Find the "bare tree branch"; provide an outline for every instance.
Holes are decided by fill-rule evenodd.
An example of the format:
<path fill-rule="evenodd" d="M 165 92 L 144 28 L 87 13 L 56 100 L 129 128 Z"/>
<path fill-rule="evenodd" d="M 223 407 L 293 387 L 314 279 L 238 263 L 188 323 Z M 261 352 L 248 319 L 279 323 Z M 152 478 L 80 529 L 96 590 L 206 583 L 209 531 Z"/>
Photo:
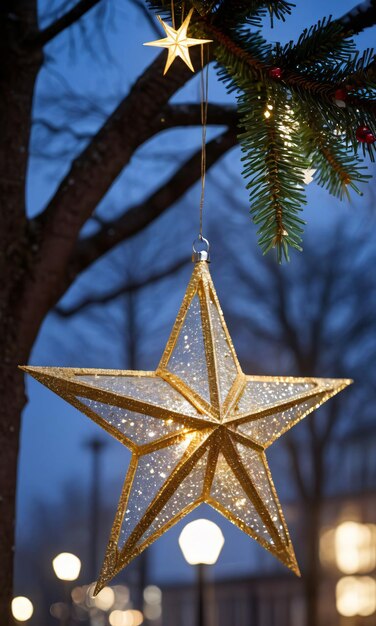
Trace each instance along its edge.
<path fill-rule="evenodd" d="M 376 23 L 376 0 L 367 0 L 360 3 L 341 17 L 338 21 L 349 34 L 356 34 L 367 28 L 374 26 Z"/>
<path fill-rule="evenodd" d="M 64 307 L 58 306 L 53 310 L 61 317 L 70 317 L 79 313 L 94 305 L 102 304 L 106 304 L 118 298 L 127 294 L 136 292 L 169 276 L 177 272 L 188 263 L 190 259 L 185 258 L 176 262 L 171 266 L 151 275 L 148 278 L 124 284 L 119 287 L 104 294 L 93 296 L 89 296 L 83 299 L 79 302 L 70 307 Z"/>
<path fill-rule="evenodd" d="M 201 106 L 197 104 L 184 103 L 182 104 L 167 105 L 156 118 L 155 123 L 155 133 L 165 129 L 181 126 L 197 125 L 201 125 Z M 208 104 L 208 115 L 207 124 L 215 126 L 231 126 L 235 128 L 238 123 L 237 109 L 236 105 L 222 104 Z"/>
<path fill-rule="evenodd" d="M 77 247 L 77 251 L 70 266 L 69 275 L 80 273 L 94 261 L 118 244 L 134 235 L 151 223 L 185 194 L 188 190 L 200 177 L 201 153 L 201 148 L 173 174 L 169 181 L 165 183 L 147 199 L 137 205 L 130 208 L 118 218 L 106 224 L 98 233 L 80 242 Z M 213 165 L 231 148 L 236 145 L 236 133 L 234 128 L 230 128 L 219 137 L 212 140 L 207 146 L 207 170 Z"/>
<path fill-rule="evenodd" d="M 67 268 L 81 229 L 123 168 L 131 159 L 136 149 L 146 141 L 155 131 L 150 129 L 161 110 L 166 106 L 171 96 L 193 76 L 190 70 L 182 63 L 176 67 L 175 71 L 164 77 L 165 56 L 162 52 L 138 79 L 124 99 L 87 146 L 73 162 L 70 169 L 42 214 L 30 223 L 29 228 L 36 240 L 33 265 L 33 279 L 25 289 L 19 309 L 26 312 L 31 303 L 36 314 L 31 325 L 30 320 L 23 325 L 24 334 L 19 340 L 28 346 L 46 312 L 55 304 L 69 284 L 67 280 Z M 196 64 L 200 62 L 199 50 L 191 56 Z M 35 282 L 43 286 L 36 295 L 34 287 Z"/>
<path fill-rule="evenodd" d="M 76 22 L 98 4 L 102 0 L 82 0 L 73 7 L 54 22 L 45 28 L 39 31 L 33 38 L 28 41 L 28 44 L 37 47 L 42 47 Z"/>
<path fill-rule="evenodd" d="M 162 109 L 160 113 L 150 125 L 150 137 L 159 132 L 177 127 L 195 126 L 201 125 L 201 108 L 200 104 L 184 103 L 179 104 L 168 105 Z M 208 104 L 208 117 L 207 124 L 214 126 L 234 126 L 238 123 L 237 108 L 235 105 L 227 104 Z M 34 118 L 33 125 L 38 126 L 53 134 L 68 134 L 79 141 L 90 140 L 94 135 L 87 132 L 78 132 L 73 127 L 66 124 L 58 125 L 45 118 Z"/>

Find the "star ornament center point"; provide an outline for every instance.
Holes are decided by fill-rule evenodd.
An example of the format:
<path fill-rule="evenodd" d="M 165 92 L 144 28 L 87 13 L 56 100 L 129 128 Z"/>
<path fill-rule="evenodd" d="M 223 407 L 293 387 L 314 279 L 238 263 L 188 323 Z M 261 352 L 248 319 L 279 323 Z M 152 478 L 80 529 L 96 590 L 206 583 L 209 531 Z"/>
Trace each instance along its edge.
<path fill-rule="evenodd" d="M 125 566 L 166 531 L 202 503 L 207 503 L 268 550 L 295 573 L 299 571 L 292 544 L 267 461 L 266 450 L 277 439 L 311 412 L 351 383 L 349 379 L 336 379 L 248 376 L 243 373 L 227 328 L 206 262 L 198 262 L 195 267 L 170 336 L 156 372 L 42 367 L 23 367 L 27 372 L 89 417 L 131 450 L 132 455 L 111 533 L 104 562 L 96 588 L 97 593 Z"/>
<path fill-rule="evenodd" d="M 166 37 L 162 39 L 144 43 L 145 46 L 152 46 L 156 47 L 167 48 L 168 52 L 168 56 L 164 70 L 165 75 L 177 57 L 181 58 L 183 62 L 187 65 L 192 72 L 194 72 L 194 68 L 190 57 L 189 48 L 198 45 L 203 45 L 211 42 L 213 40 L 203 39 L 197 39 L 188 37 L 188 29 L 194 10 L 195 9 L 191 9 L 179 29 L 175 29 L 170 26 L 158 16 L 159 21 L 166 33 Z"/>

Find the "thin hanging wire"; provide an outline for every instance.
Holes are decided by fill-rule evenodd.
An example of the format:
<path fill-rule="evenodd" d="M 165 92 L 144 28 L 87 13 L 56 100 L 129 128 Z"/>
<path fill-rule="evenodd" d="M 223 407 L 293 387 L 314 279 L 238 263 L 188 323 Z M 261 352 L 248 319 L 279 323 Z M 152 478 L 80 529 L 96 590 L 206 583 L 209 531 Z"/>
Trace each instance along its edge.
<path fill-rule="evenodd" d="M 207 57 L 205 60 L 204 45 L 201 45 L 201 65 L 200 84 L 201 114 L 202 136 L 201 167 L 201 191 L 199 209 L 200 213 L 199 224 L 199 239 L 203 240 L 203 212 L 205 197 L 206 167 L 206 143 L 207 125 L 208 103 L 209 73 L 208 52 L 207 47 Z"/>
<path fill-rule="evenodd" d="M 176 30 L 175 13 L 175 11 L 174 0 L 171 0 L 171 7 L 172 23 L 172 27 L 175 31 Z"/>

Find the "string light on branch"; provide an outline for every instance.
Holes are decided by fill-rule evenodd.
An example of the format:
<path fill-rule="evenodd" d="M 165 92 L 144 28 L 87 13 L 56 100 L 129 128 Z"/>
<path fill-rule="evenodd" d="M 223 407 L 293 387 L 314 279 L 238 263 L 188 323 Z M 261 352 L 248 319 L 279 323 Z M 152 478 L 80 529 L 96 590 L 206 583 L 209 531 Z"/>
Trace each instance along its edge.
<path fill-rule="evenodd" d="M 316 169 L 312 168 L 308 168 L 304 173 L 304 184 L 307 185 L 311 183 L 314 179 L 314 174 L 316 173 Z"/>
<path fill-rule="evenodd" d="M 268 119 L 271 117 L 273 109 L 273 105 L 269 104 L 268 104 L 264 112 L 264 116 L 267 120 Z"/>

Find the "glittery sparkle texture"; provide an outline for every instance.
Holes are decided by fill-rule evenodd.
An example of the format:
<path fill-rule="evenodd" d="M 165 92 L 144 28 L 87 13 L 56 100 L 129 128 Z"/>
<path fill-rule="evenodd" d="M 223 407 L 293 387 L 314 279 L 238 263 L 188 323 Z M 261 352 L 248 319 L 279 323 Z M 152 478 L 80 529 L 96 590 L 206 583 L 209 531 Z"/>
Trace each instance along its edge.
<path fill-rule="evenodd" d="M 247 376 L 243 374 L 230 338 L 206 262 L 199 262 L 195 267 L 170 337 L 156 372 L 30 367 L 22 368 L 88 416 L 132 451 L 132 457 L 116 514 L 104 562 L 96 588 L 96 593 L 138 554 L 201 503 L 206 502 L 256 540 L 294 572 L 300 574 L 293 548 L 264 452 L 277 438 L 327 400 L 351 383 L 348 379 L 318 379 Z"/>

